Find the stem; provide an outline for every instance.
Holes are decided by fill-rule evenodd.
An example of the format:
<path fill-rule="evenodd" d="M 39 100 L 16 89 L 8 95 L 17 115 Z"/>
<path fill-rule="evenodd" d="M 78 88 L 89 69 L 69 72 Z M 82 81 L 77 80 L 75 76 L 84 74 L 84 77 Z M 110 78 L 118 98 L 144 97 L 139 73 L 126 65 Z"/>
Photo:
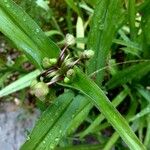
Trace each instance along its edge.
<path fill-rule="evenodd" d="M 130 32 L 131 40 L 134 41 L 135 41 L 136 37 L 136 31 L 135 24 L 136 10 L 135 4 L 136 4 L 135 0 L 129 0 L 128 3 L 128 8 L 129 20 Z"/>

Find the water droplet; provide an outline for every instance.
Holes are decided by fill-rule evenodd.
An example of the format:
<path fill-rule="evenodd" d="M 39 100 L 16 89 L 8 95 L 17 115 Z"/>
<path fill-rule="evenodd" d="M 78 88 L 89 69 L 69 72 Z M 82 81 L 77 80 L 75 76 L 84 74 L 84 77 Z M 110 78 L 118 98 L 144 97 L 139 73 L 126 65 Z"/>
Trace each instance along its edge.
<path fill-rule="evenodd" d="M 36 33 L 39 33 L 40 30 L 38 29 L 36 29 Z"/>
<path fill-rule="evenodd" d="M 26 20 L 24 17 L 23 19 L 24 23 Z"/>
<path fill-rule="evenodd" d="M 47 142 L 43 141 L 43 145 L 44 144 Z"/>
<path fill-rule="evenodd" d="M 58 142 L 59 140 L 58 136 L 56 139 L 55 137 L 55 142 Z"/>

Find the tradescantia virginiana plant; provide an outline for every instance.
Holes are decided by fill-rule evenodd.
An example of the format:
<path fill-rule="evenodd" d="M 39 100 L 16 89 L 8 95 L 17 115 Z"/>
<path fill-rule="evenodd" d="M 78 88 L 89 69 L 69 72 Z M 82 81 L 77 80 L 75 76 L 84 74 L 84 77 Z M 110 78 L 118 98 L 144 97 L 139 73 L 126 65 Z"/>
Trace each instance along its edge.
<path fill-rule="evenodd" d="M 102 65 L 104 65 L 104 59 L 106 59 L 107 53 L 116 30 L 122 22 L 118 15 L 118 11 L 122 12 L 121 2 L 118 0 L 102 0 L 98 2 L 93 19 L 93 27 L 91 27 L 91 32 L 89 36 L 89 43 L 88 47 L 93 49 L 91 50 L 87 50 L 81 53 L 77 56 L 71 57 L 68 52 L 70 44 L 74 44 L 74 39 L 71 35 L 67 35 L 66 44 L 61 51 L 58 46 L 47 37 L 33 20 L 18 6 L 11 0 L 5 0 L 0 2 L 0 31 L 8 37 L 16 46 L 20 50 L 25 53 L 29 60 L 36 66 L 38 70 L 32 72 L 19 79 L 2 90 L 0 92 L 0 97 L 4 96 L 31 85 L 34 95 L 43 100 L 47 98 L 46 96 L 49 92 L 49 85 L 52 89 L 54 83 L 58 86 L 64 89 L 64 93 L 55 98 L 54 103 L 46 109 L 32 131 L 27 140 L 22 146 L 20 150 L 43 150 L 54 149 L 64 137 L 73 132 L 78 126 L 74 122 L 82 122 L 82 116 L 86 116 L 92 105 L 96 106 L 106 118 L 128 146 L 131 150 L 144 150 L 145 148 L 129 126 L 127 122 L 108 99 L 97 83 L 101 82 L 102 74 L 100 77 L 96 77 L 96 83 L 92 81 L 82 70 L 82 63 L 94 55 L 94 59 L 98 53 L 98 57 L 97 62 L 100 57 L 99 51 L 106 50 L 101 61 L 97 65 L 94 61 L 94 70 L 89 67 L 88 69 L 90 73 L 96 70 Z M 105 41 L 109 36 L 103 34 L 107 29 L 110 34 L 109 41 Z M 99 41 L 103 45 L 99 50 Z M 96 35 L 97 40 L 93 40 L 95 35 Z M 86 114 L 81 112 L 86 109 Z M 107 12 L 102 13 L 104 8 Z M 117 26 L 115 23 L 116 19 L 118 22 Z M 71 0 L 69 4 L 74 3 Z M 100 26 L 96 25 L 100 22 Z M 146 70 L 150 70 L 148 66 Z M 42 87 L 45 90 L 41 91 Z M 43 92 L 45 93 L 38 93 Z"/>

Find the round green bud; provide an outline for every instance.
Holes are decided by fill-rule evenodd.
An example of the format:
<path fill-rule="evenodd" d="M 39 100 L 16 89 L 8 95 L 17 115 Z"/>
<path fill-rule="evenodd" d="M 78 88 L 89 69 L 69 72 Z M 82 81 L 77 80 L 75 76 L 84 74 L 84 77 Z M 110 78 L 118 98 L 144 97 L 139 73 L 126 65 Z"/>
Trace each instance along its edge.
<path fill-rule="evenodd" d="M 75 43 L 75 37 L 71 34 L 67 33 L 69 34 L 66 34 L 66 36 L 65 41 L 67 45 L 74 45 Z"/>
<path fill-rule="evenodd" d="M 64 83 L 69 83 L 70 81 L 71 80 L 67 77 L 64 78 Z"/>
<path fill-rule="evenodd" d="M 47 68 L 51 67 L 51 66 L 56 64 L 57 63 L 57 59 L 55 58 L 50 58 L 46 57 L 44 58 L 42 63 L 44 68 Z"/>
<path fill-rule="evenodd" d="M 49 88 L 47 84 L 43 82 L 39 82 L 33 86 L 32 89 L 32 93 L 38 98 L 42 98 L 46 96 L 49 92 Z"/>
<path fill-rule="evenodd" d="M 57 59 L 55 58 L 50 58 L 49 61 L 51 65 L 55 65 L 57 63 Z"/>
<path fill-rule="evenodd" d="M 52 66 L 51 65 L 50 61 L 48 57 L 45 57 L 42 62 L 42 64 L 44 68 L 48 68 Z"/>
<path fill-rule="evenodd" d="M 82 55 L 82 58 L 87 59 L 89 59 L 93 57 L 94 55 L 94 51 L 92 50 L 86 50 L 82 53 L 81 57 Z"/>

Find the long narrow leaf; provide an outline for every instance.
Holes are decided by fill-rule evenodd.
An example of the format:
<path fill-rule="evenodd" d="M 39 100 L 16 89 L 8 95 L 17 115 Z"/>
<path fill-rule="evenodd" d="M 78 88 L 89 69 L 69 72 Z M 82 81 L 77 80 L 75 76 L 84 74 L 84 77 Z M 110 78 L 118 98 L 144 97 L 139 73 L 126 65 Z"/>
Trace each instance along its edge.
<path fill-rule="evenodd" d="M 29 86 L 30 86 L 31 83 L 33 79 L 35 79 L 40 73 L 40 71 L 38 70 L 36 70 L 26 75 L 15 81 L 1 90 L 0 91 L 0 97 L 2 97 L 12 93 L 20 90 Z"/>
<path fill-rule="evenodd" d="M 99 125 L 105 118 L 103 114 L 101 114 L 96 117 L 96 118 L 89 127 L 80 134 L 80 138 L 81 136 L 82 138 L 86 135 L 93 132 L 94 128 L 95 130 L 97 126 L 98 128 Z M 121 92 L 113 99 L 112 103 L 114 107 L 117 107 L 125 98 L 128 94 L 128 90 L 126 89 Z"/>
<path fill-rule="evenodd" d="M 88 39 L 88 48 L 93 50 L 96 52 L 92 60 L 91 58 L 88 68 L 88 72 L 91 73 L 105 66 L 106 60 L 107 57 L 110 51 L 110 48 L 115 34 L 118 28 L 118 27 L 124 18 L 124 16 L 122 12 L 122 8 L 121 3 L 123 3 L 119 0 L 99 0 L 96 5 L 90 31 Z M 94 78 L 98 84 L 99 85 L 102 81 L 104 71 L 99 72 Z"/>
<path fill-rule="evenodd" d="M 141 143 L 132 130 L 129 126 L 127 122 L 121 115 L 113 106 L 101 89 L 90 79 L 83 73 L 77 68 L 75 68 L 76 75 L 73 81 L 69 86 L 70 86 L 79 90 L 91 99 L 91 102 L 93 102 L 106 118 L 116 130 L 120 135 L 122 138 L 130 148 L 130 149 L 135 150 L 139 149 L 140 150 L 144 150 L 145 148 L 143 144 Z"/>
<path fill-rule="evenodd" d="M 42 68 L 41 63 L 42 59 L 45 57 L 57 57 L 59 52 L 59 48 L 45 35 L 37 24 L 30 18 L 28 14 L 27 14 L 18 6 L 11 0 L 5 0 L 0 2 L 0 31 L 4 34 L 10 39 L 14 42 L 18 49 L 23 51 L 26 54 L 30 60 L 32 62 L 38 67 Z"/>
<path fill-rule="evenodd" d="M 108 83 L 106 84 L 109 89 L 115 88 L 116 86 L 121 85 L 133 80 L 134 79 L 139 79 L 141 78 L 149 72 L 150 72 L 150 61 L 145 61 L 147 62 L 143 62 L 129 67 L 123 70 L 116 73 L 117 74 L 113 76 L 110 81 L 106 82 Z"/>
<path fill-rule="evenodd" d="M 67 135 L 73 131 L 78 127 L 78 123 L 74 124 L 76 120 L 77 121 L 82 122 L 83 118 L 80 117 L 80 113 L 84 108 L 84 107 L 88 106 L 88 102 L 84 96 L 80 95 L 74 97 L 74 94 L 71 92 L 67 92 L 56 99 L 53 105 L 48 107 L 48 108 L 42 115 L 32 132 L 29 138 L 26 142 L 22 147 L 21 150 L 27 150 L 25 149 L 31 150 L 35 150 L 33 149 L 40 150 L 49 150 L 54 149 L 62 138 Z"/>
<path fill-rule="evenodd" d="M 74 95 L 72 92 L 68 92 L 58 97 L 53 105 L 48 107 L 47 109 L 42 115 L 40 119 L 37 123 L 31 134 L 29 138 L 21 148 L 21 150 L 35 150 L 33 149 L 39 150 L 52 149 L 58 144 L 60 137 L 64 134 L 66 127 L 71 120 L 72 118 L 73 117 L 68 115 L 68 114 L 72 115 L 72 114 L 76 108 L 71 109 L 73 110 L 68 109 L 73 99 Z M 63 116 L 66 111 L 67 110 L 68 110 L 67 115 Z"/>

